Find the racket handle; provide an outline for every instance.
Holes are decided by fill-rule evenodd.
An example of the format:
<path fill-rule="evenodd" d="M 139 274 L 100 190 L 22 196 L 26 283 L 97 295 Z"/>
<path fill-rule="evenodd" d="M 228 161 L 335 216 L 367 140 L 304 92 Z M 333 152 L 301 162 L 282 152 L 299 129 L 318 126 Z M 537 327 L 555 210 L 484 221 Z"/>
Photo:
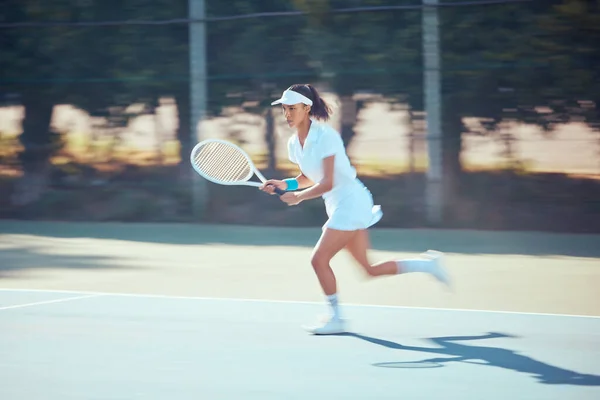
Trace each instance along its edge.
<path fill-rule="evenodd" d="M 273 185 L 269 184 L 268 186 L 274 186 L 274 192 L 280 196 L 284 194 L 285 192 L 286 194 L 286 191 L 278 188 Z"/>

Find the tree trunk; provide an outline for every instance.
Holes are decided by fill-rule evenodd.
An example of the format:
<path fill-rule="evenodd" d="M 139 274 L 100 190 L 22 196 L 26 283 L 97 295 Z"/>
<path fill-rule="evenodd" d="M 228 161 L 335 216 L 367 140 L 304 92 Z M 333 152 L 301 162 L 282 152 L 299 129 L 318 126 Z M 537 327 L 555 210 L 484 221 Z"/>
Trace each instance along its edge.
<path fill-rule="evenodd" d="M 345 147 L 348 148 L 352 140 L 355 135 L 354 127 L 356 123 L 357 117 L 357 106 L 356 102 L 351 94 L 347 95 L 340 95 L 341 111 L 341 132 L 340 132 Z"/>
<path fill-rule="evenodd" d="M 462 172 L 461 154 L 462 148 L 462 133 L 465 128 L 460 115 L 453 113 L 447 113 L 442 122 L 443 125 L 442 146 L 443 179 L 445 211 L 445 215 L 452 215 L 452 210 L 459 200 L 460 186 L 460 180 Z"/>
<path fill-rule="evenodd" d="M 48 98 L 37 93 L 27 93 L 23 98 L 23 104 L 25 108 L 25 116 L 23 122 L 23 131 L 19 138 L 23 151 L 18 155 L 24 174 L 17 184 L 11 200 L 13 205 L 24 206 L 32 203 L 38 200 L 48 185 L 49 175 L 49 160 L 51 156 L 60 146 L 57 136 L 50 131 L 50 124 L 54 106 L 53 102 Z"/>
<path fill-rule="evenodd" d="M 271 172 L 275 171 L 277 167 L 276 158 L 276 139 L 274 130 L 274 126 L 273 109 L 269 107 L 266 112 L 265 119 L 266 126 L 265 131 L 265 138 L 267 145 L 267 149 L 268 163 L 267 170 Z"/>
<path fill-rule="evenodd" d="M 185 182 L 189 177 L 190 170 L 188 160 L 192 149 L 195 144 L 191 137 L 191 125 L 190 102 L 190 93 L 188 85 L 181 85 L 175 94 L 175 99 L 177 107 L 178 117 L 178 125 L 177 136 L 180 146 L 180 162 L 179 166 L 180 176 Z"/>

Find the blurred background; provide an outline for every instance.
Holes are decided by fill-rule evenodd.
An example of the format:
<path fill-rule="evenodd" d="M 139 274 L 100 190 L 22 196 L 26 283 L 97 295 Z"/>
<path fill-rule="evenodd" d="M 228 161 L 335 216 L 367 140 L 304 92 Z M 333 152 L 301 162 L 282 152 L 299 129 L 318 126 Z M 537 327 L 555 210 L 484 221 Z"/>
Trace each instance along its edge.
<path fill-rule="evenodd" d="M 285 143 L 290 134 L 279 109 L 269 104 L 293 83 L 313 83 L 334 106 L 332 125 L 340 131 L 357 171 L 385 212 L 379 227 L 423 227 L 600 232 L 600 0 L 483 0 L 465 1 L 415 0 L 4 0 L 0 17 L 0 218 L 39 220 L 192 222 L 287 226 L 319 226 L 326 220 L 322 201 L 312 201 L 292 208 L 249 187 L 224 187 L 201 181 L 190 167 L 189 154 L 193 145 L 204 138 L 219 137 L 240 143 L 268 177 L 279 178 L 297 174 L 287 160 Z M 441 217 L 433 219 L 427 205 L 438 204 Z M 439 138 L 427 128 L 439 125 Z M 441 191 L 427 190 L 438 181 Z"/>

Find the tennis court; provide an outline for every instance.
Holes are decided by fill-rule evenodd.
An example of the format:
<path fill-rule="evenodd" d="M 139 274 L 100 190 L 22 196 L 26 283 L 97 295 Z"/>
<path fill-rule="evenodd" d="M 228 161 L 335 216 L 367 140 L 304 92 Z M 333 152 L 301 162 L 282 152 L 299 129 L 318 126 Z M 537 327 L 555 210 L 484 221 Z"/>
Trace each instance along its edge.
<path fill-rule="evenodd" d="M 600 397 L 600 304 L 597 292 L 600 274 L 598 237 L 525 233 L 514 234 L 428 231 L 373 231 L 374 257 L 405 256 L 432 247 L 448 252 L 448 267 L 455 280 L 455 291 L 450 293 L 424 276 L 400 277 L 366 282 L 343 255 L 334 260 L 351 333 L 320 338 L 306 334 L 300 327 L 327 310 L 306 261 L 316 229 L 282 230 L 267 228 L 152 225 L 30 223 L 0 222 L 0 370 L 2 399 L 306 399 L 484 398 L 489 399 L 595 399 Z"/>

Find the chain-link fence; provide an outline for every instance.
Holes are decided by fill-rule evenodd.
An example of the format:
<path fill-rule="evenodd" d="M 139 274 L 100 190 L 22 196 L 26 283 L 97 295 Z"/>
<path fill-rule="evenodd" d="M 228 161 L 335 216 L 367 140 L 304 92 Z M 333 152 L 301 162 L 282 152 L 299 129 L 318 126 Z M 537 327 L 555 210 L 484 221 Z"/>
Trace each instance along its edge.
<path fill-rule="evenodd" d="M 426 174 L 429 164 L 423 54 L 425 4 L 420 1 L 222 1 L 205 0 L 206 19 L 191 21 L 188 1 L 45 1 L 8 1 L 0 27 L 3 33 L 0 87 L 4 106 L 0 110 L 0 173 L 2 217 L 108 220 L 194 221 L 188 153 L 196 138 L 221 137 L 241 143 L 268 176 L 281 177 L 296 173 L 287 161 L 285 144 L 290 134 L 278 109 L 269 103 L 294 82 L 311 82 L 335 108 L 331 124 L 340 131 L 354 164 L 386 214 L 381 227 L 426 226 Z M 590 231 L 600 226 L 599 184 L 600 168 L 599 102 L 600 14 L 598 3 L 591 1 L 439 1 L 436 7 L 439 23 L 442 160 L 444 175 L 444 226 L 501 229 L 550 229 Z M 318 200 L 291 209 L 270 197 L 247 188 L 205 186 L 208 202 L 202 221 L 254 224 L 321 225 L 325 213 Z M 189 25 L 203 23 L 206 31 L 206 115 L 195 138 L 191 126 L 191 82 L 198 78 L 191 69 Z"/>

